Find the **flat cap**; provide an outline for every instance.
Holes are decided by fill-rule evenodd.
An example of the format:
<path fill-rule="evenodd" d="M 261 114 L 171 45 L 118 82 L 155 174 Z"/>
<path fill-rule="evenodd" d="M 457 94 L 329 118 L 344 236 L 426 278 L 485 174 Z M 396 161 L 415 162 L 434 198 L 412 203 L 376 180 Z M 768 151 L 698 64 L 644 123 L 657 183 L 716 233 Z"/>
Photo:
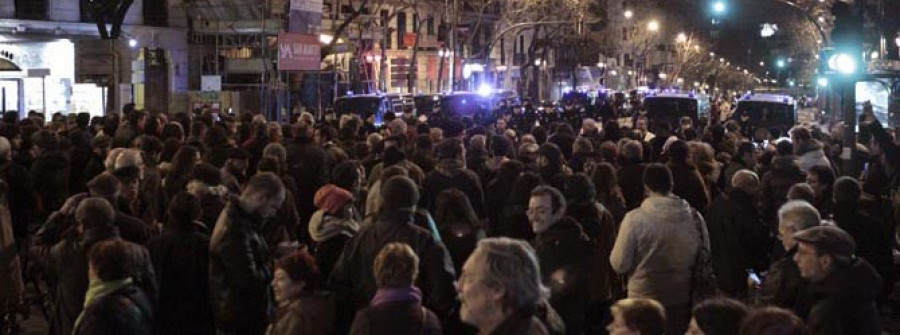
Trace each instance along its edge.
<path fill-rule="evenodd" d="M 834 226 L 818 226 L 803 230 L 792 235 L 796 241 L 812 244 L 817 248 L 819 252 L 831 255 L 844 256 L 848 257 L 853 255 L 856 249 L 856 245 L 852 237 L 846 231 Z"/>

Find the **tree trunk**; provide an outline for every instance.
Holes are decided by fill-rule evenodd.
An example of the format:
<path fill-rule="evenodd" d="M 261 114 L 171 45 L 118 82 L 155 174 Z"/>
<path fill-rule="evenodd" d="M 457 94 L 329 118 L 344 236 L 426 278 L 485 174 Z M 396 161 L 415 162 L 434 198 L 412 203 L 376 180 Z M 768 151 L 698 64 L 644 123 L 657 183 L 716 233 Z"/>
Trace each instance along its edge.
<path fill-rule="evenodd" d="M 415 94 L 415 89 L 417 88 L 418 68 L 417 58 L 418 54 L 419 46 L 421 38 L 420 33 L 422 29 L 422 25 L 427 20 L 419 20 L 416 24 L 415 37 L 415 41 L 413 49 L 408 77 L 408 93 Z M 414 11 L 414 16 L 420 18 L 419 12 L 417 8 Z"/>

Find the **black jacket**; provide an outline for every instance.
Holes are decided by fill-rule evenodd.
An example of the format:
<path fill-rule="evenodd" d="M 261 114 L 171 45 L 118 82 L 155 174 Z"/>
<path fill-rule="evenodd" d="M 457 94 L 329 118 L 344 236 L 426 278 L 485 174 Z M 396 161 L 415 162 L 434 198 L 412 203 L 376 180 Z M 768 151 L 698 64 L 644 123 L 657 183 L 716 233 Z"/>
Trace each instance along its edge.
<path fill-rule="evenodd" d="M 852 236 L 857 246 L 856 254 L 870 263 L 885 281 L 892 283 L 893 273 L 892 239 L 885 235 L 882 221 L 860 210 L 856 204 L 835 203 L 833 210 L 833 218 L 839 227 Z"/>
<path fill-rule="evenodd" d="M 327 183 L 329 176 L 329 169 L 326 158 L 326 154 L 324 150 L 308 140 L 291 142 L 286 144 L 287 156 L 288 160 L 286 170 L 297 184 L 295 189 L 299 192 L 295 195 L 300 218 L 300 222 L 308 222 L 313 213 L 316 211 L 313 201 L 315 193 L 318 189 Z"/>
<path fill-rule="evenodd" d="M 159 300 L 156 318 L 156 334 L 215 334 L 215 327 L 209 295 L 209 237 L 197 231 L 173 228 L 149 240 L 148 247 L 155 269 L 159 286 Z"/>
<path fill-rule="evenodd" d="M 881 287 L 881 279 L 872 267 L 865 260 L 857 258 L 848 266 L 839 266 L 830 274 L 820 282 L 810 284 L 804 295 L 805 302 L 809 302 L 809 311 L 806 321 L 811 333 L 817 335 L 844 334 L 877 335 L 882 333 L 880 315 L 875 302 Z M 803 315 L 806 310 L 802 309 L 799 314 Z"/>
<path fill-rule="evenodd" d="M 437 335 L 442 334 L 440 321 L 434 313 L 421 306 L 417 301 L 394 301 L 375 306 L 371 306 L 359 311 L 354 319 L 350 333 L 352 335 Z"/>
<path fill-rule="evenodd" d="M 771 248 L 771 244 L 768 238 L 768 229 L 764 224 L 762 215 L 756 204 L 756 199 L 742 190 L 734 189 L 727 194 L 720 194 L 711 205 L 707 227 L 708 226 L 712 260 L 718 281 L 718 286 L 728 295 L 734 298 L 742 298 L 747 292 L 747 270 L 752 269 L 759 273 L 768 267 L 768 258 L 767 253 Z"/>
<path fill-rule="evenodd" d="M 694 209 L 702 213 L 706 213 L 707 207 L 710 201 L 708 188 L 698 170 L 694 166 L 681 163 L 669 163 L 668 166 L 672 173 L 674 185 L 672 193 L 687 201 Z"/>
<path fill-rule="evenodd" d="M 13 231 L 17 241 L 24 241 L 28 233 L 28 225 L 30 224 L 33 212 L 37 207 L 39 199 L 32 182 L 31 176 L 25 167 L 15 162 L 5 160 L 5 158 L 0 158 L 0 179 L 7 183 L 9 196 L 7 197 L 11 218 L 13 225 Z M 47 210 L 56 210 L 56 208 Z"/>
<path fill-rule="evenodd" d="M 372 266 L 375 256 L 387 244 L 393 242 L 402 242 L 408 244 L 416 253 L 420 259 L 418 280 L 416 286 L 423 289 L 423 304 L 433 310 L 439 315 L 445 315 L 451 308 L 457 296 L 453 284 L 455 277 L 452 263 L 449 254 L 443 245 L 437 241 L 431 232 L 414 225 L 412 212 L 402 210 L 382 210 L 375 222 L 365 222 L 358 233 L 348 241 L 329 278 L 332 290 L 338 294 L 340 300 L 356 311 L 366 306 L 377 291 Z"/>
<path fill-rule="evenodd" d="M 768 222 L 776 222 L 777 211 L 787 200 L 787 194 L 791 186 L 797 183 L 805 182 L 806 175 L 800 169 L 796 161 L 794 156 L 777 156 L 774 159 L 770 169 L 763 175 L 761 180 L 762 208 L 764 214 Z"/>
<path fill-rule="evenodd" d="M 270 284 L 272 277 L 272 272 L 268 265 L 270 260 L 269 247 L 257 230 L 261 220 L 247 213 L 234 201 L 226 205 L 226 213 L 220 217 L 212 236 L 210 244 L 209 266 L 210 296 L 218 329 L 224 332 L 258 334 L 265 330 L 273 311 L 273 298 Z"/>
<path fill-rule="evenodd" d="M 34 161 L 30 172 L 35 190 L 39 196 L 44 210 L 47 213 L 61 207 L 69 195 L 70 162 L 68 156 L 62 151 L 51 151 L 43 154 Z"/>
<path fill-rule="evenodd" d="M 573 219 L 566 217 L 555 223 L 547 230 L 537 235 L 532 243 L 539 262 L 544 284 L 551 290 L 550 304 L 559 314 L 565 323 L 567 334 L 582 334 L 586 310 L 591 297 L 590 290 L 590 270 L 595 253 L 595 249 L 588 236 L 584 234 L 580 225 Z"/>
<path fill-rule="evenodd" d="M 426 177 L 423 184 L 423 198 L 425 206 L 430 212 L 435 213 L 435 201 L 440 192 L 447 189 L 456 188 L 466 194 L 475 212 L 478 217 L 485 217 L 483 189 L 479 177 L 471 170 L 464 168 L 457 168 L 447 169 L 443 167 L 442 163 L 439 163 L 437 169 L 429 173 Z"/>
<path fill-rule="evenodd" d="M 632 162 L 628 162 L 623 164 L 621 168 L 617 171 L 618 182 L 625 200 L 626 207 L 629 211 L 639 207 L 645 196 L 645 193 L 643 180 L 644 164 Z"/>
<path fill-rule="evenodd" d="M 801 294 L 805 289 L 807 285 L 807 281 L 800 277 L 799 268 L 792 258 L 796 252 L 796 247 L 786 253 L 783 258 L 772 263 L 769 268 L 765 278 L 758 293 L 758 300 L 761 305 L 771 305 L 787 309 L 791 309 L 798 305 L 798 301 Z"/>
<path fill-rule="evenodd" d="M 98 298 L 85 309 L 81 322 L 72 334 L 81 335 L 149 335 L 154 333 L 153 328 L 154 321 L 153 308 L 151 301 L 144 292 L 133 283 Z"/>

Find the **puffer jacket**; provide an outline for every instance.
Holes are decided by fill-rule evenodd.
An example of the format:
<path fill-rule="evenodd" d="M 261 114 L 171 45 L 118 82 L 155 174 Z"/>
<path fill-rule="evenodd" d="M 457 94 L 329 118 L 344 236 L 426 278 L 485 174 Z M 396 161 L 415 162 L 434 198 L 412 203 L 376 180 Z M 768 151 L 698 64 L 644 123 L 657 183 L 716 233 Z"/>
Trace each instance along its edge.
<path fill-rule="evenodd" d="M 209 263 L 210 295 L 214 311 L 217 329 L 224 332 L 237 333 L 259 334 L 264 332 L 273 312 L 273 298 L 271 286 L 272 272 L 268 265 L 270 261 L 269 247 L 258 231 L 259 219 L 246 212 L 235 202 L 230 202 L 221 215 L 211 236 Z"/>
<path fill-rule="evenodd" d="M 629 277 L 627 288 L 629 298 L 652 298 L 667 306 L 672 305 L 688 304 L 690 300 L 689 296 L 692 270 L 701 241 L 701 232 L 703 242 L 708 243 L 707 229 L 702 217 L 684 200 L 675 196 L 658 196 L 646 198 L 640 207 L 626 214 L 620 229 L 609 261 L 616 272 Z M 697 228 L 696 224 L 700 225 L 700 232 Z"/>

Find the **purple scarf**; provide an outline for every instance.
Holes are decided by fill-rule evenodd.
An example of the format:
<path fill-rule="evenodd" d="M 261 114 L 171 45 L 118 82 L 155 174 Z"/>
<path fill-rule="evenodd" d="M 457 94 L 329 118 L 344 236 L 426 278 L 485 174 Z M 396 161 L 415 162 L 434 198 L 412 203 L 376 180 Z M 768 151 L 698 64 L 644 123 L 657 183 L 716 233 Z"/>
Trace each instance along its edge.
<path fill-rule="evenodd" d="M 406 287 L 379 288 L 377 291 L 371 302 L 370 306 L 376 306 L 387 303 L 399 301 L 414 301 L 420 304 L 422 297 L 422 293 L 416 286 L 408 286 Z"/>

